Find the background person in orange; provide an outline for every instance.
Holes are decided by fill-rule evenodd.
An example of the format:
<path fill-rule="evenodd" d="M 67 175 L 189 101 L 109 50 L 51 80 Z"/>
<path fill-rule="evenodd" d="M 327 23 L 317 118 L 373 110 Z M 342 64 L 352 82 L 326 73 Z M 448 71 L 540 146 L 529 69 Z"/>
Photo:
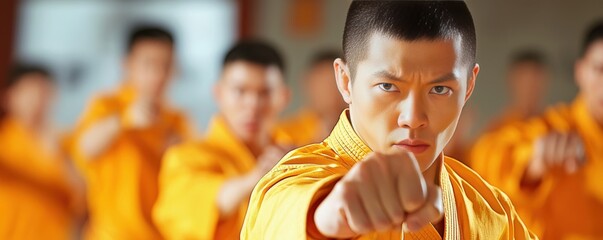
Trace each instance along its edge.
<path fill-rule="evenodd" d="M 165 101 L 164 93 L 170 82 L 174 58 L 174 39 L 168 31 L 157 27 L 144 26 L 133 30 L 128 40 L 126 55 L 124 59 L 124 81 L 117 91 L 101 95 L 93 100 L 78 124 L 72 140 L 73 154 L 86 179 L 88 186 L 88 202 L 90 213 L 90 220 L 87 238 L 92 239 L 157 239 L 161 236 L 151 221 L 151 211 L 157 196 L 157 177 L 161 163 L 162 156 L 167 147 L 190 134 L 190 130 L 183 115 L 169 106 Z"/>
<path fill-rule="evenodd" d="M 548 84 L 550 81 L 550 75 L 548 71 L 545 58 L 543 54 L 536 50 L 526 49 L 515 53 L 510 62 L 507 77 L 507 83 L 509 91 L 509 97 L 510 101 L 500 115 L 488 126 L 487 131 L 493 131 L 500 128 L 518 121 L 524 121 L 541 113 L 543 108 L 545 95 L 547 91 Z"/>
<path fill-rule="evenodd" d="M 603 239 L 603 186 L 601 188 L 603 167 L 603 21 L 599 21 L 587 33 L 580 58 L 575 63 L 575 80 L 579 88 L 579 93 L 571 105 L 561 104 L 547 109 L 541 116 L 513 125 L 505 127 L 495 132 L 487 134 L 477 143 L 473 152 L 473 167 L 495 185 L 506 191 L 516 204 L 522 218 L 544 239 Z"/>
<path fill-rule="evenodd" d="M 464 105 L 472 94 L 479 69 L 476 63 L 476 35 L 471 13 L 463 1 L 352 1 L 347 17 L 343 37 L 345 60 L 337 59 L 334 64 L 338 88 L 350 109 L 344 111 L 330 136 L 323 142 L 296 149 L 283 158 L 275 168 L 261 179 L 252 194 L 241 238 L 248 239 L 529 239 L 534 238 L 518 217 L 510 201 L 503 192 L 491 186 L 464 165 L 443 155 L 442 151 L 452 136 Z"/>
<path fill-rule="evenodd" d="M 2 106 L 0 114 L 0 167 L 0 239 L 55 239 L 60 240 L 77 238 L 77 223 L 81 222 L 84 211 L 83 186 L 65 157 L 58 132 L 52 125 L 50 119 L 55 91 L 55 86 L 51 76 L 45 68 L 37 65 L 22 64 L 16 66 L 3 85 Z"/>
<path fill-rule="evenodd" d="M 486 127 L 486 132 L 495 131 L 504 126 L 523 121 L 538 114 L 542 111 L 544 99 L 550 78 L 545 59 L 542 53 L 536 50 L 530 49 L 525 49 L 515 53 L 509 63 L 507 77 L 507 83 L 510 101 L 498 117 Z M 466 105 L 453 137 L 446 147 L 445 150 L 446 155 L 461 159 L 467 164 L 469 164 L 473 141 L 468 135 L 475 121 L 475 111 Z"/>
<path fill-rule="evenodd" d="M 291 142 L 286 136 L 273 130 L 280 108 L 280 103 L 275 103 L 274 98 L 279 98 L 284 86 L 283 73 L 283 61 L 279 53 L 268 44 L 258 41 L 244 41 L 235 45 L 225 56 L 221 77 L 214 87 L 214 96 L 220 111 L 213 119 L 206 135 L 201 141 L 186 143 L 171 148 L 166 154 L 160 177 L 160 195 L 154 210 L 154 218 L 159 228 L 167 239 L 239 239 L 239 233 L 247 207 L 249 195 L 256 183 L 286 153 L 283 144 Z"/>
<path fill-rule="evenodd" d="M 339 94 L 337 88 L 335 81 L 335 76 L 332 66 L 333 61 L 341 55 L 334 51 L 323 51 L 318 53 L 313 57 L 308 70 L 302 82 L 305 104 L 297 113 L 283 121 L 278 126 L 290 136 L 295 146 L 301 146 L 319 142 L 326 138 L 336 124 L 342 110 L 347 106 Z"/>

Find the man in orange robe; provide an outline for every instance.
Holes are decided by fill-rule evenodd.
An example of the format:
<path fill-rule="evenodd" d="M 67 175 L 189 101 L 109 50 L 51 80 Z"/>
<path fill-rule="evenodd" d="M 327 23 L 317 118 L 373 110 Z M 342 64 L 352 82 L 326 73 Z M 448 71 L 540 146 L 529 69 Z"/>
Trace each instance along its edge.
<path fill-rule="evenodd" d="M 87 239 L 161 239 L 160 235 L 152 221 L 151 212 L 157 196 L 157 179 L 163 154 L 167 147 L 179 141 L 191 133 L 184 115 L 171 108 L 164 100 L 163 94 L 170 81 L 174 55 L 174 41 L 170 33 L 160 28 L 144 26 L 133 30 L 128 43 L 128 51 L 124 63 L 126 76 L 122 86 L 115 92 L 104 94 L 94 99 L 80 120 L 72 139 L 72 153 L 86 180 L 88 187 L 88 205 L 90 213 L 90 220 L 87 235 Z"/>
<path fill-rule="evenodd" d="M 476 45 L 475 30 L 471 14 L 463 1 L 353 1 L 348 12 L 343 39 L 345 60 L 337 59 L 334 63 L 337 86 L 350 109 L 343 112 L 331 135 L 323 142 L 296 149 L 283 158 L 270 172 L 263 177 L 253 191 L 241 237 L 247 239 L 528 239 L 534 238 L 517 215 L 508 197 L 501 191 L 485 182 L 475 173 L 455 160 L 442 154 L 443 149 L 452 136 L 463 107 L 473 91 L 479 67 L 475 62 Z"/>
<path fill-rule="evenodd" d="M 244 41 L 235 45 L 226 55 L 221 76 L 214 88 L 215 99 L 219 110 L 209 126 L 207 134 L 202 140 L 185 143 L 171 148 L 166 154 L 160 177 L 160 193 L 154 212 L 154 218 L 160 230 L 167 239 L 218 239 L 222 240 L 239 239 L 239 233 L 247 207 L 249 195 L 257 182 L 284 154 L 290 141 L 283 133 L 273 130 L 282 103 L 278 103 L 274 100 L 280 98 L 285 86 L 283 78 L 283 62 L 278 52 L 266 43 L 255 41 Z"/>
<path fill-rule="evenodd" d="M 313 143 L 318 143 L 328 136 L 339 118 L 339 114 L 346 106 L 338 92 L 335 82 L 335 75 L 333 71 L 332 64 L 335 59 L 339 57 L 339 54 L 333 51 L 324 51 L 316 54 L 312 60 L 308 72 L 302 82 L 303 91 L 306 103 L 304 107 L 292 116 L 289 117 L 279 124 L 279 128 L 286 132 L 292 139 L 295 146 L 302 146 Z"/>
<path fill-rule="evenodd" d="M 29 65 L 20 65 L 15 68 L 6 82 L 2 101 L 4 104 L 0 118 L 0 166 L 0 239 L 38 239 L 63 240 L 77 237 L 77 224 L 82 221 L 84 211 L 83 186 L 70 164 L 66 159 L 61 147 L 59 135 L 50 123 L 50 113 L 55 87 L 49 72 L 41 66 Z"/>
<path fill-rule="evenodd" d="M 473 167 L 492 183 L 507 192 L 517 207 L 519 213 L 534 232 L 546 239 L 603 239 L 603 188 L 601 187 L 603 167 L 603 20 L 590 29 L 584 42 L 582 55 L 575 63 L 575 78 L 580 91 L 578 95 L 571 105 L 561 104 L 547 109 L 543 115 L 525 121 L 513 123 L 485 135 L 477 142 L 472 153 Z"/>

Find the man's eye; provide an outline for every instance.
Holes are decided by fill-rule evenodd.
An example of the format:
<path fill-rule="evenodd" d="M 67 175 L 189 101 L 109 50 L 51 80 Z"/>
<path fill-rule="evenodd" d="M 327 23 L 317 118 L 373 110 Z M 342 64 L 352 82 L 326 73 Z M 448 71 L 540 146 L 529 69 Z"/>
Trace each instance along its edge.
<path fill-rule="evenodd" d="M 380 83 L 379 86 L 380 89 L 387 92 L 392 92 L 397 91 L 397 89 L 393 84 L 389 83 Z"/>
<path fill-rule="evenodd" d="M 452 90 L 448 87 L 442 86 L 436 86 L 432 88 L 429 93 L 441 95 L 445 95 L 449 94 Z"/>

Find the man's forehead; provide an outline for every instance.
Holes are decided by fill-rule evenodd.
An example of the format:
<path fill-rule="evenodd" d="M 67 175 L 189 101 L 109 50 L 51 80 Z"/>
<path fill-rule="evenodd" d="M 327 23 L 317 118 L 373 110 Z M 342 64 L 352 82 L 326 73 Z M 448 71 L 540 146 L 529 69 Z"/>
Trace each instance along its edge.
<path fill-rule="evenodd" d="M 359 62 L 358 67 L 367 69 L 373 72 L 382 71 L 386 71 L 395 75 L 399 75 L 405 71 L 432 71 L 442 75 L 444 74 L 453 73 L 458 77 L 463 75 L 457 69 L 464 71 L 472 67 L 462 61 L 460 42 L 455 40 L 437 39 L 436 40 L 424 39 L 410 41 L 398 39 L 382 35 L 374 35 L 372 38 L 367 50 L 368 53 L 365 59 Z"/>
<path fill-rule="evenodd" d="M 273 85 L 282 84 L 284 81 L 283 72 L 276 66 L 267 66 L 241 61 L 230 63 L 225 66 L 223 72 L 223 81 L 228 81 L 232 83 L 245 84 L 268 85 Z"/>

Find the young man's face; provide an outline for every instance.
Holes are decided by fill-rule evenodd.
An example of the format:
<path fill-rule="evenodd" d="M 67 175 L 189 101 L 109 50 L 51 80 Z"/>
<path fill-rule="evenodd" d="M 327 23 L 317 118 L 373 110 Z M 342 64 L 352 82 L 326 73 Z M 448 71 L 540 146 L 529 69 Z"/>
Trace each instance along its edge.
<path fill-rule="evenodd" d="M 511 92 L 511 96 L 515 101 L 513 102 L 522 104 L 525 110 L 532 112 L 538 111 L 543 102 L 549 80 L 549 76 L 545 66 L 537 63 L 529 62 L 520 62 L 522 63 L 517 63 L 509 69 L 508 76 L 508 81 Z"/>
<path fill-rule="evenodd" d="M 269 134 L 281 108 L 275 101 L 280 97 L 284 83 L 282 72 L 276 67 L 268 67 L 244 61 L 236 61 L 226 65 L 222 74 L 222 78 L 217 84 L 215 88 L 215 97 L 221 113 L 228 123 L 231 129 L 242 141 L 247 142 L 255 141 L 266 134 Z"/>
<path fill-rule="evenodd" d="M 350 69 L 340 59 L 335 62 L 338 86 L 350 108 L 350 117 L 355 130 L 371 149 L 375 151 L 386 152 L 393 149 L 401 149 L 414 153 L 422 170 L 426 170 L 438 156 L 452 136 L 462 109 L 471 94 L 479 68 L 477 64 L 473 66 L 463 62 L 462 50 L 460 40 L 428 40 L 406 41 L 393 38 L 377 33 L 372 35 L 366 49 L 366 57 L 358 62 L 352 82 L 350 78 Z"/>
<path fill-rule="evenodd" d="M 33 74 L 27 74 L 21 77 L 22 79 L 15 85 L 10 88 L 7 93 L 7 106 L 9 114 L 24 120 L 33 122 L 34 123 L 42 123 L 46 121 L 54 101 L 55 91 L 54 85 L 44 75 L 32 73 Z"/>
<path fill-rule="evenodd" d="M 309 102 L 311 108 L 321 114 L 340 114 L 342 110 L 346 107 L 346 103 L 342 99 L 338 92 L 333 69 L 332 61 L 322 61 L 311 67 L 308 72 L 304 84 L 305 95 Z"/>
<path fill-rule="evenodd" d="M 153 99 L 161 97 L 171 77 L 173 65 L 173 47 L 169 42 L 154 40 L 140 40 L 134 44 L 126 60 L 126 74 L 136 91 L 144 97 L 153 98 Z"/>
<path fill-rule="evenodd" d="M 603 40 L 599 40 L 591 45 L 582 59 L 578 60 L 575 67 L 576 80 L 580 89 L 580 93 L 586 102 L 589 111 L 598 123 L 603 127 Z"/>

